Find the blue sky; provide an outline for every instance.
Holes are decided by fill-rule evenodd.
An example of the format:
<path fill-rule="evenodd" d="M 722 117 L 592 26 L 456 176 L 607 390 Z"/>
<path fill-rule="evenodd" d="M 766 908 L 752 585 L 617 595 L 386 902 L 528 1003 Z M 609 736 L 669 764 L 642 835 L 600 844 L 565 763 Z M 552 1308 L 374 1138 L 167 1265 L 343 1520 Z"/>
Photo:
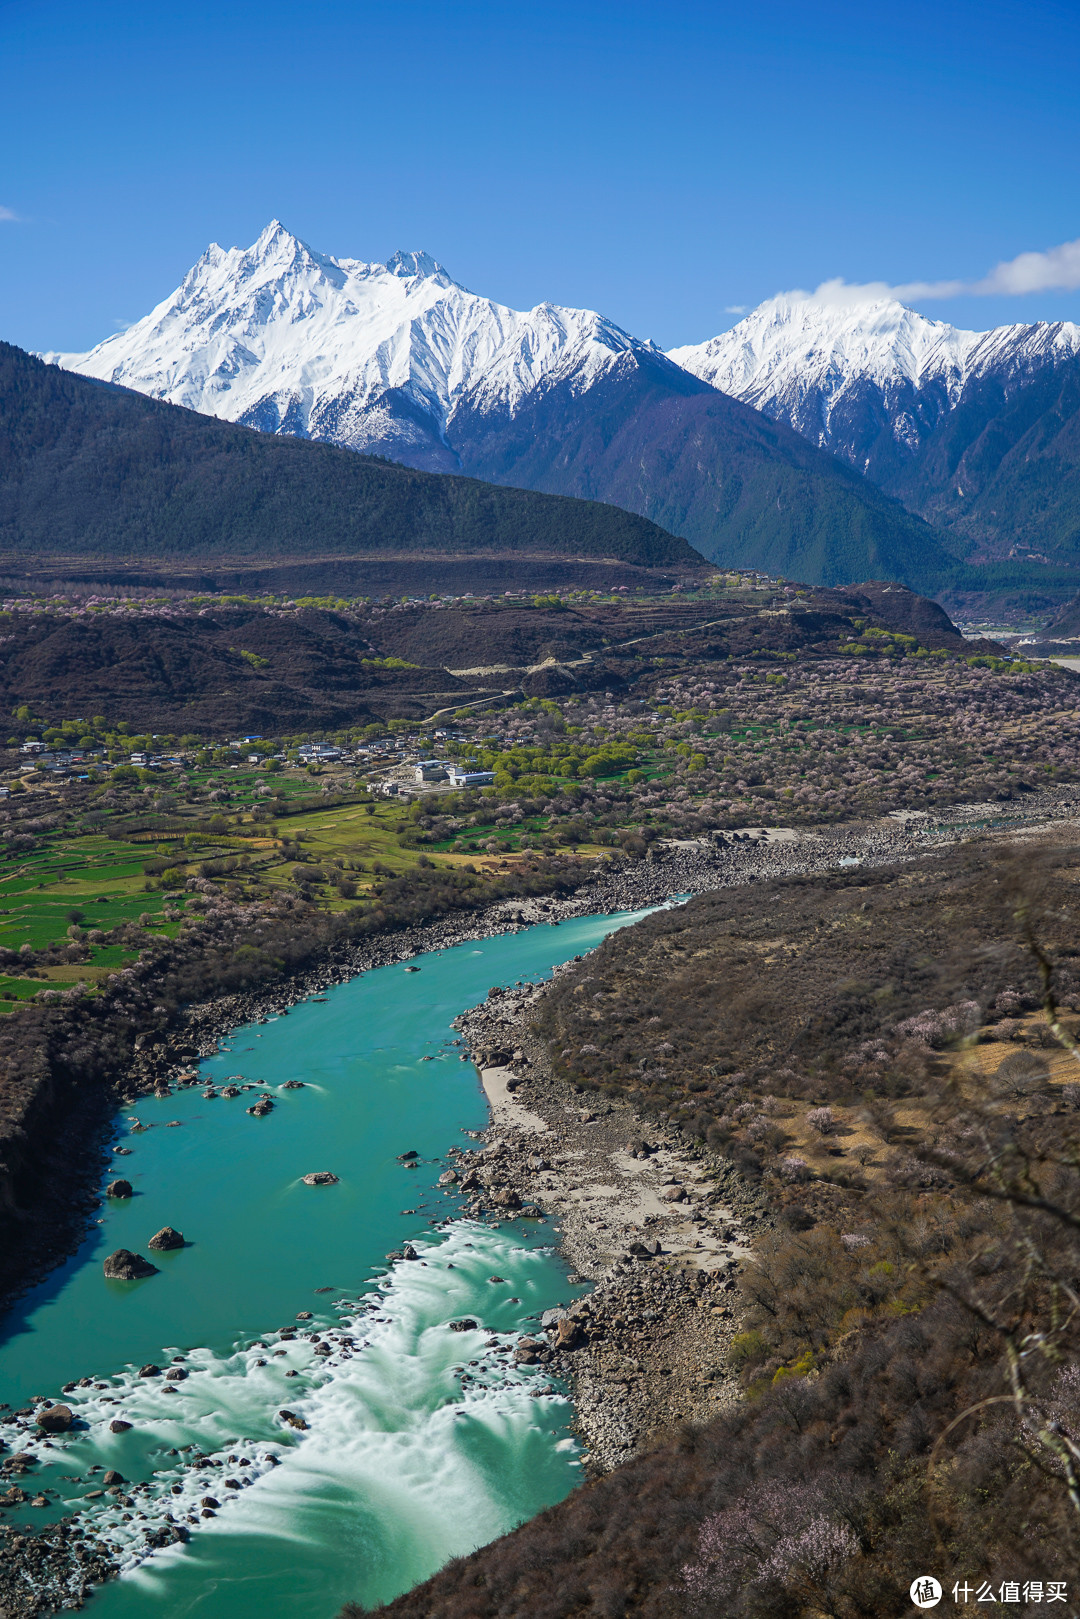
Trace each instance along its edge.
<path fill-rule="evenodd" d="M 0 218 L 0 337 L 34 348 L 84 348 L 141 315 L 171 290 L 210 240 L 247 246 L 272 216 L 327 253 L 383 260 L 397 248 L 426 247 L 464 284 L 521 308 L 544 300 L 598 308 L 632 331 L 668 346 L 706 338 L 772 292 L 826 282 L 961 283 L 959 296 L 911 295 L 926 313 L 978 328 L 1013 320 L 1080 318 L 1080 250 L 1018 279 L 1042 289 L 1009 295 L 993 266 L 1080 239 L 1080 6 L 1052 1 L 940 0 L 743 3 L 489 3 L 485 0 L 260 1 L 0 0 L 0 208 L 15 218 Z M 989 296 L 961 290 L 985 282 Z"/>

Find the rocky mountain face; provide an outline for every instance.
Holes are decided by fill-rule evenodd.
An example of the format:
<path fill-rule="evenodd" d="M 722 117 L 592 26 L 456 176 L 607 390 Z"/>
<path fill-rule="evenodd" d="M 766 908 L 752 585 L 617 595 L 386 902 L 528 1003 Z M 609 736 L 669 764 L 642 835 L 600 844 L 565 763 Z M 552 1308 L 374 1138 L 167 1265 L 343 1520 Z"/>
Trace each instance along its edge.
<path fill-rule="evenodd" d="M 249 249 L 210 247 L 173 293 L 140 321 L 84 354 L 45 355 L 65 368 L 268 432 L 320 439 L 429 470 L 463 470 L 450 440 L 452 423 L 460 413 L 474 421 L 511 418 L 527 395 L 567 380 L 580 392 L 629 355 L 660 353 L 592 311 L 565 309 L 546 303 L 522 313 L 464 289 L 427 253 L 397 253 L 384 265 L 317 253 L 274 220 Z"/>
<path fill-rule="evenodd" d="M 952 555 L 929 528 L 785 423 L 771 422 L 596 312 L 544 304 L 522 313 L 466 290 L 426 253 L 397 254 L 385 265 L 319 254 L 274 222 L 250 249 L 210 247 L 176 291 L 141 321 L 86 353 L 45 356 L 67 369 L 274 434 L 316 438 L 432 471 L 450 471 L 539 491 L 589 497 L 665 523 L 709 557 L 731 565 L 766 566 L 812 582 L 830 584 L 881 573 L 930 589 L 950 569 Z"/>
<path fill-rule="evenodd" d="M 927 318 L 889 297 L 853 303 L 799 295 L 781 295 L 764 303 L 732 329 L 704 343 L 672 349 L 669 357 L 713 386 L 790 425 L 887 488 L 917 457 L 944 417 L 971 396 L 972 385 L 992 378 L 1008 398 L 1030 381 L 1080 353 L 1080 326 L 1065 322 L 1007 326 L 984 332 L 967 331 Z"/>

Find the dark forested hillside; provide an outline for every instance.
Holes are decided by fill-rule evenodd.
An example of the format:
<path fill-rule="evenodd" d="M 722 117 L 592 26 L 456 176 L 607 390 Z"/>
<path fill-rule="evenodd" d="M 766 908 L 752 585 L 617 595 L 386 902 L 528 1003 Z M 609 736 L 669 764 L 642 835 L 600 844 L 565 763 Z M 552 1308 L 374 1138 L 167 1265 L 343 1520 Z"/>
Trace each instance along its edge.
<path fill-rule="evenodd" d="M 1022 557 L 1039 552 L 1052 564 L 1080 562 L 1080 360 L 1071 360 L 1037 374 L 1018 388 L 1008 388 L 995 376 L 974 379 L 910 462 L 884 486 L 933 523 L 955 531 L 965 548 L 993 557 Z"/>
<path fill-rule="evenodd" d="M 730 565 L 761 568 L 812 583 L 833 585 L 863 578 L 888 576 L 923 590 L 935 590 L 954 565 L 946 540 L 852 470 L 787 427 L 724 395 L 660 358 L 615 371 L 580 395 L 567 383 L 537 394 L 512 420 L 458 412 L 450 432 L 467 473 L 494 481 L 616 503 L 682 535 L 707 556 Z"/>
<path fill-rule="evenodd" d="M 468 478 L 428 474 L 310 441 L 257 433 L 50 367 L 9 344 L 0 344 L 0 549 L 20 553 L 115 557 L 224 558 L 418 552 L 463 554 L 549 554 L 561 557 L 608 558 L 647 566 L 700 565 L 690 546 L 643 518 L 611 505 L 488 486 Z"/>

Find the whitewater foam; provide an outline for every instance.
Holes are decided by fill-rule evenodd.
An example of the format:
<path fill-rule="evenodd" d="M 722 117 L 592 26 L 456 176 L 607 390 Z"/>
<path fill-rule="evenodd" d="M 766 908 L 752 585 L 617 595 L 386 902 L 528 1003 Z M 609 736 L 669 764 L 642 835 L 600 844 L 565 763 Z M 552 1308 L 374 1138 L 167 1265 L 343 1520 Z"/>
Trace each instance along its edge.
<path fill-rule="evenodd" d="M 109 1430 L 118 1414 L 158 1443 L 163 1464 L 150 1478 L 94 1503 L 68 1485 L 62 1504 L 80 1517 L 85 1534 L 109 1547 L 125 1573 L 133 1573 L 148 1559 L 172 1561 L 184 1552 L 178 1543 L 154 1544 L 177 1529 L 188 1536 L 238 1533 L 313 1544 L 325 1537 L 327 1511 L 353 1515 L 355 1532 L 371 1542 L 371 1554 L 441 1559 L 510 1528 L 518 1514 L 506 1485 L 508 1457 L 526 1464 L 529 1452 L 569 1417 L 569 1404 L 542 1372 L 513 1363 L 517 1331 L 491 1330 L 483 1324 L 510 1291 L 525 1287 L 546 1257 L 510 1232 L 458 1221 L 440 1234 L 414 1239 L 419 1259 L 398 1261 L 354 1303 L 338 1303 L 223 1356 L 201 1348 L 176 1357 L 188 1376 L 173 1385 L 130 1367 L 98 1386 L 67 1395 L 78 1425 L 69 1437 L 24 1444 L 52 1473 L 124 1466 L 125 1437 Z M 450 1331 L 450 1321 L 465 1314 L 477 1327 Z M 559 1452 L 576 1451 L 576 1441 L 566 1436 L 557 1443 Z M 489 1282 L 492 1270 L 505 1277 L 505 1285 Z M 551 1409 L 541 1425 L 538 1403 Z"/>

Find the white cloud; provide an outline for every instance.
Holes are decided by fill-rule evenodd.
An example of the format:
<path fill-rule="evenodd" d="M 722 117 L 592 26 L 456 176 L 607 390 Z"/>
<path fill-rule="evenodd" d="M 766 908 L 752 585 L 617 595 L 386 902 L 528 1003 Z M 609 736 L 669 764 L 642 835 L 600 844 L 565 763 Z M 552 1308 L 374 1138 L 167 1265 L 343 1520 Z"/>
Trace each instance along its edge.
<path fill-rule="evenodd" d="M 743 315 L 747 313 L 750 306 L 746 305 L 735 305 L 731 306 L 725 306 L 725 312 L 730 314 Z"/>
<path fill-rule="evenodd" d="M 998 264 L 984 276 L 975 280 L 917 281 L 896 285 L 880 282 L 857 284 L 835 278 L 821 284 L 811 296 L 817 303 L 853 305 L 891 299 L 903 301 L 945 299 L 963 296 L 998 296 L 1080 288 L 1080 238 L 1041 252 L 1028 251 Z M 789 296 L 806 298 L 806 293 L 794 293 Z"/>
<path fill-rule="evenodd" d="M 12 210 L 0 204 L 0 222 L 18 222 L 19 216 Z"/>

